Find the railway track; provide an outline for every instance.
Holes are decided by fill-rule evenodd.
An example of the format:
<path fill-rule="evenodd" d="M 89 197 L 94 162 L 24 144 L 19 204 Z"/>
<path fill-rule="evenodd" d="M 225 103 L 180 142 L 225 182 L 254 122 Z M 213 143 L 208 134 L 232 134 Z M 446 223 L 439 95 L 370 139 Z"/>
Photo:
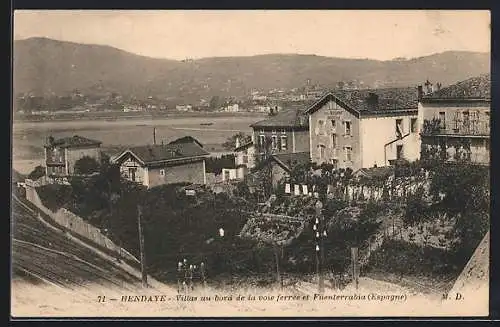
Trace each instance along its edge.
<path fill-rule="evenodd" d="M 72 255 L 59 251 L 43 247 L 33 243 L 14 239 L 13 242 L 13 266 L 21 268 L 29 272 L 32 272 L 55 284 L 69 288 L 82 287 L 86 287 L 90 283 L 100 285 L 104 287 L 115 286 L 113 287 L 129 288 L 125 286 L 138 282 L 133 276 L 119 275 L 115 268 L 107 266 L 103 268 Z"/>
<path fill-rule="evenodd" d="M 23 278 L 31 281 L 36 280 L 69 289 L 93 287 L 97 285 L 105 288 L 118 288 L 133 291 L 140 283 L 140 279 L 120 268 L 111 261 L 97 255 L 89 249 L 79 244 L 74 242 L 63 234 L 53 230 L 41 223 L 29 207 L 24 206 L 22 202 L 17 200 L 12 202 L 13 206 L 12 218 L 12 266 L 14 276 Z"/>

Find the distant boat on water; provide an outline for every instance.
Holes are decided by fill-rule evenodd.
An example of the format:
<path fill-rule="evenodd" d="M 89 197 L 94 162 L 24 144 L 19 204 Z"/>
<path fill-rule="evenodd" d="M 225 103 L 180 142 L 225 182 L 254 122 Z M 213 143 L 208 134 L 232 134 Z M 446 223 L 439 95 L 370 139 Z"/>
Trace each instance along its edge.
<path fill-rule="evenodd" d="M 200 123 L 201 126 L 210 126 L 214 124 L 211 122 L 207 123 Z"/>

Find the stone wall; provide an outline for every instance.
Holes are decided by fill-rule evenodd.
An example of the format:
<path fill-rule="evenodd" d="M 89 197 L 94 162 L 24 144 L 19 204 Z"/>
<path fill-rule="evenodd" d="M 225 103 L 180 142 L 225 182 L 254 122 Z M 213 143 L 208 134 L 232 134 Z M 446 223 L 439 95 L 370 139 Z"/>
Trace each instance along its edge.
<path fill-rule="evenodd" d="M 26 198 L 40 210 L 53 220 L 53 222 L 67 230 L 84 238 L 101 247 L 113 252 L 126 259 L 139 263 L 138 259 L 131 254 L 129 252 L 113 243 L 110 239 L 103 235 L 99 229 L 86 222 L 80 217 L 68 210 L 64 208 L 59 209 L 56 213 L 44 206 L 35 187 L 36 184 L 30 180 L 26 180 Z"/>

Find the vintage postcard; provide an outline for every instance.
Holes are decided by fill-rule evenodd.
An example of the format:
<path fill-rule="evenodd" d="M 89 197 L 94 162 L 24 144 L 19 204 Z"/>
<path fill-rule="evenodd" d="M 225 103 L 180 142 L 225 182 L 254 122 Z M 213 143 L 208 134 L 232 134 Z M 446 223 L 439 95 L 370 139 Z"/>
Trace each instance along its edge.
<path fill-rule="evenodd" d="M 489 315 L 490 128 L 490 11 L 415 10 L 357 11 L 337 10 L 198 10 L 108 11 L 63 10 L 14 12 L 13 69 L 13 117 L 11 251 L 11 317 L 418 317 L 485 316 Z"/>

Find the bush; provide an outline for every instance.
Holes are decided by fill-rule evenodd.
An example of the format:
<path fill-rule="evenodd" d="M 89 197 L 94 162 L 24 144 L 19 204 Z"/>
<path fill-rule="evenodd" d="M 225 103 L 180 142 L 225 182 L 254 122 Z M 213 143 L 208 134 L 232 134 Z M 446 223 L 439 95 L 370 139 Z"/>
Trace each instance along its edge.
<path fill-rule="evenodd" d="M 48 184 L 37 188 L 37 192 L 43 205 L 49 209 L 54 212 L 63 207 L 70 207 L 72 203 L 73 197 L 72 187 L 67 185 L 52 184 Z"/>
<path fill-rule="evenodd" d="M 74 167 L 74 171 L 76 174 L 87 175 L 94 173 L 99 171 L 100 167 L 100 166 L 96 159 L 93 158 L 89 156 L 83 156 L 82 158 L 78 159 L 75 163 Z"/>
<path fill-rule="evenodd" d="M 32 180 L 37 180 L 42 177 L 46 175 L 46 172 L 45 167 L 38 165 L 40 166 L 36 166 L 32 172 L 28 175 L 28 178 Z"/>
<path fill-rule="evenodd" d="M 216 175 L 220 175 L 222 171 L 223 168 L 236 168 L 235 165 L 235 159 L 234 155 L 230 154 L 226 155 L 222 155 L 221 157 L 212 157 L 206 158 L 205 164 L 206 166 L 206 172 L 209 173 L 213 173 Z"/>
<path fill-rule="evenodd" d="M 416 194 L 412 194 L 407 198 L 405 210 L 403 217 L 402 217 L 405 224 L 410 226 L 414 226 L 423 222 L 426 221 L 428 208 L 427 204 L 423 198 L 423 192 L 417 192 Z"/>
<path fill-rule="evenodd" d="M 427 247 L 423 248 L 419 245 L 404 242 L 397 240 L 384 241 L 382 246 L 371 254 L 369 263 L 368 270 L 374 269 L 389 272 L 406 275 L 432 277 L 439 277 L 447 275 L 459 273 L 469 258 L 461 258 L 452 255 L 448 251 L 431 247 Z"/>
<path fill-rule="evenodd" d="M 452 213 L 461 213 L 471 211 L 489 212 L 489 168 L 470 164 L 451 165 L 443 164 L 436 167 L 433 173 L 430 190 L 435 200 L 439 202 L 442 209 Z M 440 199 L 441 194 L 444 194 L 444 199 Z"/>

